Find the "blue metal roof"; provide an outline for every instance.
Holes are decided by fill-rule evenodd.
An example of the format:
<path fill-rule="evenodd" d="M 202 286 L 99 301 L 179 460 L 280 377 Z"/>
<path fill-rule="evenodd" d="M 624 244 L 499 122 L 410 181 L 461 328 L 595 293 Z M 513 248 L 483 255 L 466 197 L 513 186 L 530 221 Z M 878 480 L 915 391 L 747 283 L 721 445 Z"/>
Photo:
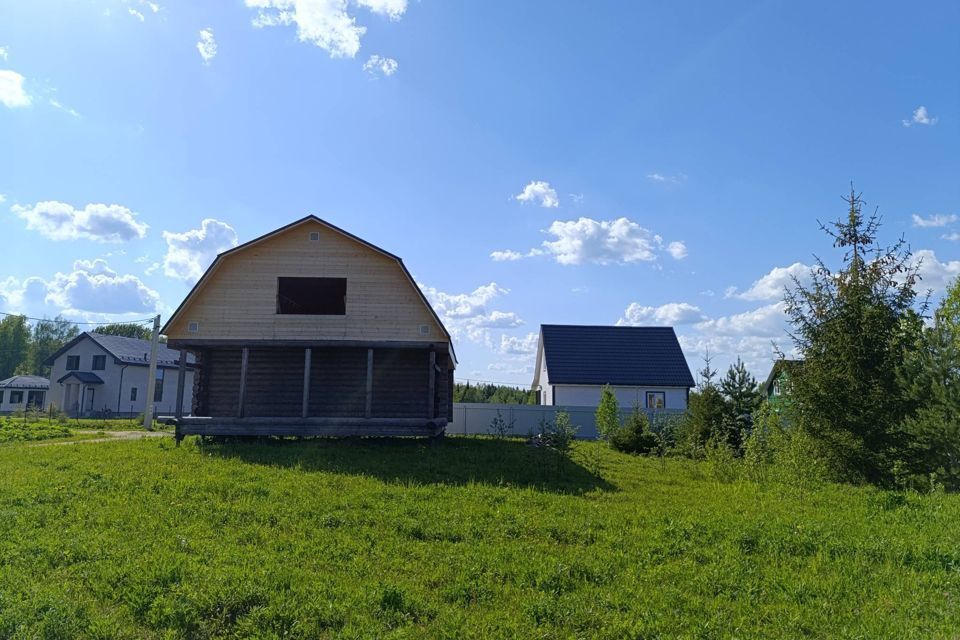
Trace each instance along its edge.
<path fill-rule="evenodd" d="M 102 334 L 95 332 L 85 332 L 80 334 L 57 351 L 48 357 L 44 364 L 51 365 L 59 357 L 68 351 L 81 340 L 88 338 L 95 342 L 121 364 L 149 366 L 149 358 L 151 347 L 151 341 L 134 338 Z M 158 347 L 157 363 L 159 367 L 171 368 L 179 365 L 179 351 L 171 349 L 161 342 Z M 188 353 L 187 360 L 188 367 L 195 364 L 195 357 Z"/>
<path fill-rule="evenodd" d="M 49 389 L 49 380 L 40 376 L 26 375 L 19 375 L 0 381 L 0 389 Z"/>
<path fill-rule="evenodd" d="M 672 327 L 644 327 L 557 325 L 541 325 L 542 346 L 550 384 L 567 384 L 693 387 L 695 383 L 675 333 Z"/>

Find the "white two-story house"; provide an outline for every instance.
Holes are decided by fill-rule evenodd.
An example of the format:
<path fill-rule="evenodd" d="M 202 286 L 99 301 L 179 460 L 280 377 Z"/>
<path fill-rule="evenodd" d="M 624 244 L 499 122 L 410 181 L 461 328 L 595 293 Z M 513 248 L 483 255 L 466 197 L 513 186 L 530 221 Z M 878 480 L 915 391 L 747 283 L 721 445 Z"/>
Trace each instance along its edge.
<path fill-rule="evenodd" d="M 177 375 L 179 352 L 168 348 L 162 342 L 158 348 L 156 380 L 149 380 L 149 361 L 151 345 L 149 341 L 85 331 L 52 355 L 45 363 L 52 367 L 48 402 L 74 416 L 136 416 L 144 411 L 148 384 L 155 384 L 154 406 L 156 415 L 174 412 L 177 392 Z M 192 403 L 194 362 L 191 356 L 187 364 L 183 406 L 188 413 Z"/>

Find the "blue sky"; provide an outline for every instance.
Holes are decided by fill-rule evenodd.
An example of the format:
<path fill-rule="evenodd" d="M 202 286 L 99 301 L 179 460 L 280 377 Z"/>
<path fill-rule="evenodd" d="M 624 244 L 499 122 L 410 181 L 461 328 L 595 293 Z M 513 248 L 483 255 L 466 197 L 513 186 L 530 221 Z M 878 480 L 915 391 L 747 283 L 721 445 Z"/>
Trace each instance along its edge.
<path fill-rule="evenodd" d="M 5 243 L 0 278 L 0 311 L 97 320 L 169 315 L 216 253 L 312 212 L 401 256 L 457 337 L 458 377 L 528 384 L 539 323 L 673 324 L 694 367 L 708 348 L 721 368 L 740 354 L 759 377 L 769 370 L 775 341 L 787 347 L 780 299 L 791 274 L 802 276 L 816 253 L 831 261 L 835 255 L 816 223 L 842 215 L 850 180 L 885 220 L 884 240 L 906 236 L 936 297 L 960 269 L 960 84 L 959 4 L 740 2 L 712 3 L 451 2 L 438 0 L 235 0 L 199 3 L 181 0 L 35 0 L 0 4 L 0 216 Z"/>

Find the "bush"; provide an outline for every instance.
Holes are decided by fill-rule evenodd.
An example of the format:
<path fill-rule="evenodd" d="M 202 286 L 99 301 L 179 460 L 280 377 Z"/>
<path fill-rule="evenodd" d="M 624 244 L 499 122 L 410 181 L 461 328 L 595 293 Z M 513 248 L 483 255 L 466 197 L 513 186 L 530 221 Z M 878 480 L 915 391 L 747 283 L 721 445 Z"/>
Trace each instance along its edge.
<path fill-rule="evenodd" d="M 595 421 L 599 436 L 602 440 L 609 440 L 621 429 L 619 404 L 610 386 L 605 384 L 601 390 L 601 398 L 595 413 Z"/>
<path fill-rule="evenodd" d="M 727 483 L 732 482 L 740 476 L 740 465 L 733 448 L 725 439 L 717 437 L 710 440 L 704 448 L 706 460 L 716 481 Z"/>
<path fill-rule="evenodd" d="M 509 421 L 505 420 L 499 410 L 497 410 L 496 415 L 491 421 L 488 431 L 492 436 L 499 439 L 503 439 L 514 434 L 515 422 L 514 418 Z"/>
<path fill-rule="evenodd" d="M 646 413 L 635 407 L 625 423 L 613 432 L 609 438 L 611 446 L 618 451 L 629 453 L 647 454 L 658 450 L 660 446 L 660 438 L 651 429 Z"/>

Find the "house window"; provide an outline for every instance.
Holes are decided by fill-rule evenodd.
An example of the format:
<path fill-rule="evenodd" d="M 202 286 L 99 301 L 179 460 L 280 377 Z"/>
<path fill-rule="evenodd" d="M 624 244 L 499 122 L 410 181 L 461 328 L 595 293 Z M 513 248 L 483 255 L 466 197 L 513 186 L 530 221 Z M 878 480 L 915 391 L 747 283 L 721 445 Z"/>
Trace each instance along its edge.
<path fill-rule="evenodd" d="M 154 402 L 161 402 L 163 398 L 163 387 L 165 370 L 158 368 L 156 372 L 155 383 L 155 389 Z"/>
<path fill-rule="evenodd" d="M 91 369 L 95 371 L 100 371 L 105 370 L 106 355 L 94 355 L 92 358 L 92 364 Z"/>
<path fill-rule="evenodd" d="M 4 390 L 0 390 L 0 404 L 2 404 L 4 399 Z"/>
<path fill-rule="evenodd" d="M 136 387 L 132 387 L 130 391 L 130 401 L 134 403 L 137 399 L 137 394 L 138 390 Z"/>
<path fill-rule="evenodd" d="M 10 404 L 18 405 L 23 403 L 23 391 L 11 391 L 10 394 L 10 401 L 9 399 Z"/>
<path fill-rule="evenodd" d="M 346 278 L 278 277 L 277 314 L 310 315 L 345 315 L 345 303 L 347 284 Z"/>
<path fill-rule="evenodd" d="M 66 365 L 66 371 L 74 371 L 79 370 L 80 366 L 80 356 L 67 356 Z"/>
<path fill-rule="evenodd" d="M 651 409 L 661 409 L 665 408 L 665 392 L 646 392 L 646 408 Z"/>
<path fill-rule="evenodd" d="M 28 406 L 41 407 L 43 406 L 45 396 L 45 392 L 40 390 L 33 390 L 29 391 L 28 390 L 27 401 Z"/>
<path fill-rule="evenodd" d="M 781 387 L 780 380 L 778 379 L 774 381 L 773 386 L 773 395 L 776 396 L 780 396 L 781 394 Z"/>

